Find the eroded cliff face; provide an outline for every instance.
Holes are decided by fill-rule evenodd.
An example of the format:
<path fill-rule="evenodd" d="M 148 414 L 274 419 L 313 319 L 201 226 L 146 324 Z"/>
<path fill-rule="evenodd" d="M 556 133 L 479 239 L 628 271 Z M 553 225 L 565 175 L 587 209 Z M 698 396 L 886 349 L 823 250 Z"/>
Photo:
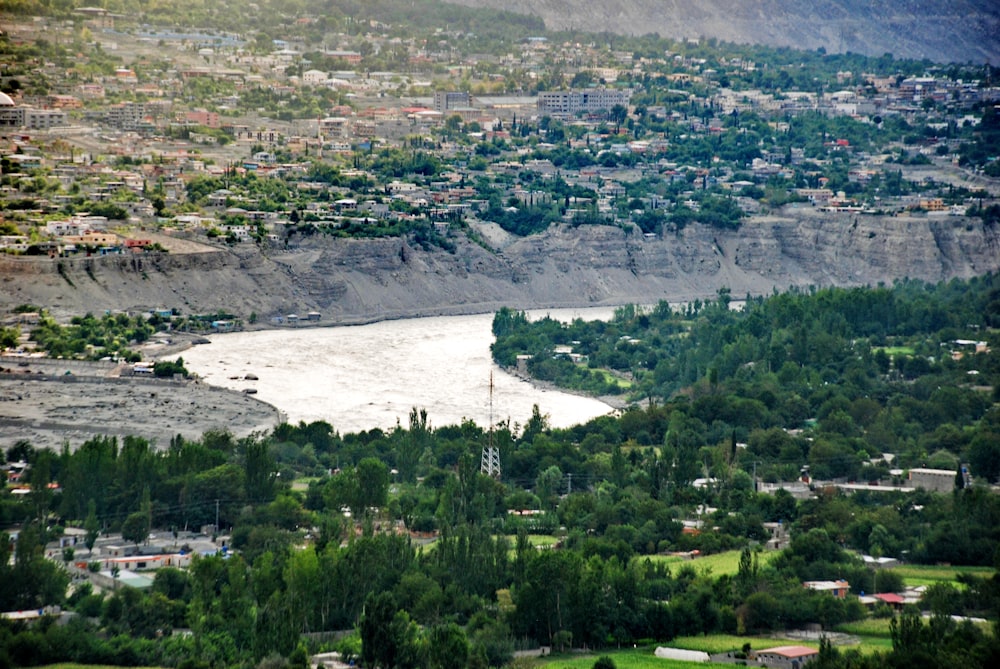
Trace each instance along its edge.
<path fill-rule="evenodd" d="M 889 52 L 895 56 L 949 62 L 995 62 L 1000 51 L 1000 6 L 994 0 L 863 0 L 683 0 L 503 0 L 447 0 L 456 4 L 499 9 L 542 17 L 548 29 L 643 35 L 653 33 L 676 39 L 714 38 L 720 41 L 788 46 L 808 50 L 823 48 L 829 53 L 850 52 L 877 57 Z"/>
<path fill-rule="evenodd" d="M 652 238 L 608 226 L 557 226 L 543 234 L 511 241 L 493 252 L 459 236 L 456 253 L 419 249 L 402 239 L 348 240 L 314 236 L 281 250 L 261 250 L 249 245 L 197 254 L 45 260 L 0 259 L 0 309 L 27 303 L 43 306 L 62 316 L 121 309 L 179 308 L 185 314 L 227 311 L 246 318 L 254 311 L 264 323 L 271 316 L 319 310 L 325 322 L 352 323 L 392 318 L 491 311 L 505 305 L 519 308 L 650 303 L 663 299 L 678 301 L 711 296 L 725 286 L 735 295 L 762 294 L 795 286 L 873 285 L 906 277 L 934 281 L 975 276 L 1000 269 L 1000 230 L 985 228 L 979 220 L 962 217 L 833 215 L 804 210 L 777 216 L 752 218 L 736 232 L 698 226 Z"/>

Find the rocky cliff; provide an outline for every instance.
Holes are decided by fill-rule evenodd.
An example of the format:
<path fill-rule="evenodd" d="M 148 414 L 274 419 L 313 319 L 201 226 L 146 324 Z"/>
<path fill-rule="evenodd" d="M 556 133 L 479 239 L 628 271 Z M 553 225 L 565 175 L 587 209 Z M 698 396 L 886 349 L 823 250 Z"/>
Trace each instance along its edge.
<path fill-rule="evenodd" d="M 878 57 L 888 52 L 898 57 L 925 58 L 942 62 L 996 62 L 1000 52 L 1000 4 L 992 0 L 827 0 L 640 0 L 523 0 L 447 0 L 461 5 L 500 8 L 515 12 L 540 16 L 548 28 L 638 35 L 657 33 L 664 37 L 679 39 L 713 37 L 722 41 L 787 46 L 809 50 L 823 48 L 830 52 L 849 52 Z"/>
<path fill-rule="evenodd" d="M 274 315 L 320 310 L 325 322 L 349 323 L 421 315 L 484 312 L 506 305 L 522 308 L 656 302 L 660 299 L 681 300 L 710 296 L 725 286 L 735 295 L 768 293 L 793 286 L 874 284 L 907 277 L 934 281 L 1000 271 L 1000 230 L 984 227 L 979 220 L 962 217 L 831 215 L 800 208 L 778 216 L 752 218 L 736 232 L 697 226 L 652 239 L 609 226 L 556 227 L 541 235 L 504 240 L 492 251 L 461 237 L 455 253 L 415 248 L 402 239 L 346 240 L 315 236 L 282 251 L 260 250 L 248 244 L 209 252 L 51 260 L 0 258 L 0 310 L 26 303 L 42 305 L 63 316 L 114 309 L 178 308 L 184 313 L 210 313 L 222 309 L 245 317 L 255 311 L 263 321 Z"/>

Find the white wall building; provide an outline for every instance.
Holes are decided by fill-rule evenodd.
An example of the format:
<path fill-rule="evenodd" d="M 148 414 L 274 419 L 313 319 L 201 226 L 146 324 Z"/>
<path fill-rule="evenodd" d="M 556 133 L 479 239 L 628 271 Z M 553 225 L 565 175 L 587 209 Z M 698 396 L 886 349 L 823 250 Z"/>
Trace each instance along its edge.
<path fill-rule="evenodd" d="M 617 105 L 628 106 L 632 93 L 631 89 L 616 89 L 597 88 L 593 89 L 564 91 L 550 91 L 538 92 L 537 107 L 540 112 L 554 114 L 571 115 L 581 112 L 591 112 L 608 111 Z"/>

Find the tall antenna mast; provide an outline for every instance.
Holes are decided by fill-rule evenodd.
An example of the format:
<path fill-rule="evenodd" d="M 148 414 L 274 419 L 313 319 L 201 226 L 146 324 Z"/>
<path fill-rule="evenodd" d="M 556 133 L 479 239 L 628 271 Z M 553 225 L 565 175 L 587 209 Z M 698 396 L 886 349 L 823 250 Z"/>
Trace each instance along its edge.
<path fill-rule="evenodd" d="M 499 480 L 501 474 L 499 453 L 499 449 L 495 446 L 494 439 L 494 423 L 493 400 L 494 385 L 493 372 L 491 369 L 489 384 L 489 423 L 488 440 L 487 444 L 483 449 L 481 459 L 481 473 L 495 479 Z"/>

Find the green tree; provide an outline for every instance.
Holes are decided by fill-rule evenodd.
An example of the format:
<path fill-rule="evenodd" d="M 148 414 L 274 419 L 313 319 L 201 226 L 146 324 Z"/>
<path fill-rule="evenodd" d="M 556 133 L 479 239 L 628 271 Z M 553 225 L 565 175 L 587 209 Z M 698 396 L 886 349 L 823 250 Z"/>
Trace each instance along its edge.
<path fill-rule="evenodd" d="M 781 611 L 781 606 L 777 599 L 769 592 L 756 592 L 747 597 L 744 603 L 738 608 L 737 613 L 740 629 L 740 633 L 753 634 L 771 631 L 779 626 Z"/>
<path fill-rule="evenodd" d="M 513 625 L 516 633 L 528 636 L 548 645 L 554 645 L 557 640 L 556 635 L 564 631 L 568 633 L 573 617 L 574 594 L 577 590 L 582 566 L 581 555 L 573 551 L 545 551 L 529 557 L 525 570 L 524 580 L 513 590 L 513 597 L 516 608 Z M 586 606 L 591 604 L 580 602 Z"/>
<path fill-rule="evenodd" d="M 561 490 L 563 475 L 558 466 L 554 465 L 540 473 L 536 481 L 536 494 L 541 501 L 544 509 L 549 510 L 554 509 L 557 503 L 557 498 Z"/>
<path fill-rule="evenodd" d="M 116 480 L 116 461 L 118 454 L 118 440 L 113 437 L 96 437 L 86 441 L 64 460 L 63 470 L 60 476 L 63 489 L 60 512 L 69 518 L 79 518 L 88 516 L 91 503 L 95 503 L 95 516 L 107 517 L 115 502 L 113 490 Z"/>
<path fill-rule="evenodd" d="M 355 472 L 357 483 L 357 497 L 353 509 L 357 515 L 371 508 L 380 508 L 385 506 L 388 500 L 389 478 L 389 470 L 385 463 L 376 458 L 364 458 L 358 462 Z"/>
<path fill-rule="evenodd" d="M 323 489 L 323 497 L 327 508 L 336 513 L 345 507 L 357 515 L 359 491 L 357 478 L 352 471 L 342 471 L 329 478 Z"/>
<path fill-rule="evenodd" d="M 129 515 L 123 523 L 121 528 L 122 538 L 133 543 L 137 546 L 144 541 L 148 537 L 150 529 L 149 515 L 142 511 L 137 511 Z"/>
<path fill-rule="evenodd" d="M 100 527 L 96 512 L 96 503 L 94 499 L 88 500 L 88 512 L 84 523 L 85 537 L 85 545 L 92 556 L 92 551 L 100 532 Z"/>
<path fill-rule="evenodd" d="M 759 564 L 757 556 L 748 545 L 742 549 L 738 565 L 738 571 L 734 579 L 733 584 L 734 594 L 737 601 L 742 601 L 751 595 L 756 588 L 759 571 Z"/>
<path fill-rule="evenodd" d="M 611 122 L 615 124 L 615 134 L 620 133 L 621 126 L 627 117 L 628 113 L 628 109 L 624 105 L 616 104 L 609 110 L 608 117 Z"/>
<path fill-rule="evenodd" d="M 245 492 L 247 500 L 252 503 L 261 504 L 269 502 L 274 499 L 276 490 L 277 470 L 276 463 L 270 451 L 269 441 L 259 435 L 252 435 L 240 441 L 240 448 L 243 458 Z"/>
<path fill-rule="evenodd" d="M 469 652 L 469 646 L 465 631 L 455 623 L 449 623 L 432 628 L 427 638 L 428 658 L 431 669 L 464 669 L 468 666 Z"/>
<path fill-rule="evenodd" d="M 390 591 L 371 594 L 365 603 L 359 627 L 361 642 L 361 663 L 367 669 L 394 669 L 402 649 L 400 644 L 402 640 L 397 636 L 398 629 L 394 629 L 394 623 L 398 609 L 394 596 Z"/>
<path fill-rule="evenodd" d="M 202 660 L 230 664 L 252 652 L 255 627 L 255 600 L 250 585 L 250 570 L 239 554 L 225 558 L 215 555 L 207 557 L 195 557 L 191 567 L 191 603 L 189 607 L 188 617 L 194 636 L 196 656 Z M 225 642 L 217 645 L 219 636 L 225 638 Z"/>
<path fill-rule="evenodd" d="M 409 429 L 406 434 L 398 443 L 396 451 L 396 467 L 399 474 L 399 481 L 406 483 L 415 483 L 418 463 L 429 443 L 430 434 L 427 428 L 427 412 L 413 407 L 409 415 Z"/>
<path fill-rule="evenodd" d="M 968 449 L 968 458 L 973 473 L 991 483 L 1000 479 L 1000 434 L 991 432 L 980 432 L 970 441 Z"/>
<path fill-rule="evenodd" d="M 12 543 L 7 533 L 0 533 L 0 611 L 36 609 L 63 602 L 69 579 L 65 567 L 45 558 L 42 527 L 36 522 L 29 522 L 22 527 L 16 545 Z M 14 561 L 10 561 L 10 548 L 15 545 Z"/>

